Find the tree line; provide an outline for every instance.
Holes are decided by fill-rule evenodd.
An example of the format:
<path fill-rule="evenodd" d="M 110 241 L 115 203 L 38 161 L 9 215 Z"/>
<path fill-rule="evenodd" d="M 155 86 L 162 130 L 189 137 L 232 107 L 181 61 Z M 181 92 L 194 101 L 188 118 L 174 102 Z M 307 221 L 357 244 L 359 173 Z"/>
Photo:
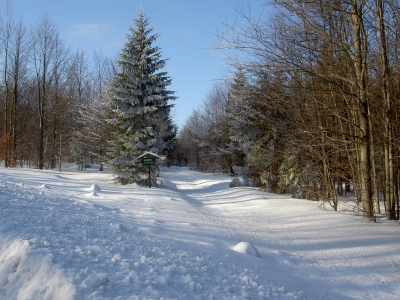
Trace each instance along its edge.
<path fill-rule="evenodd" d="M 270 10 L 255 17 L 243 10 L 238 11 L 238 20 L 233 24 L 226 23 L 224 33 L 215 35 L 220 41 L 216 48 L 228 51 L 227 61 L 233 71 L 229 79 L 216 83 L 206 98 L 201 108 L 195 110 L 188 118 L 179 135 L 179 146 L 176 152 L 177 160 L 202 171 L 216 171 L 234 173 L 232 166 L 242 166 L 250 171 L 253 182 L 272 192 L 291 192 L 297 197 L 312 199 L 322 199 L 337 211 L 338 205 L 338 195 L 342 195 L 351 189 L 364 216 L 373 219 L 381 213 L 381 202 L 387 219 L 398 219 L 400 132 L 399 104 L 400 44 L 400 17 L 399 2 L 395 0 L 319 0 L 311 1 L 277 0 L 261 2 L 273 8 L 273 14 L 267 14 Z"/>
<path fill-rule="evenodd" d="M 11 2 L 7 2 L 2 8 L 0 18 L 0 69 L 0 108 L 2 115 L 0 126 L 0 157 L 6 167 L 13 167 L 17 165 L 26 165 L 40 169 L 60 167 L 62 162 L 76 162 L 84 169 L 86 161 L 97 160 L 101 156 L 106 140 L 99 128 L 104 128 L 104 115 L 108 113 L 105 108 L 107 83 L 115 72 L 115 66 L 112 60 L 99 51 L 90 56 L 80 49 L 74 51 L 61 38 L 55 22 L 46 14 L 29 27 L 20 19 L 14 18 Z M 96 112 L 103 115 L 102 121 L 93 117 Z"/>

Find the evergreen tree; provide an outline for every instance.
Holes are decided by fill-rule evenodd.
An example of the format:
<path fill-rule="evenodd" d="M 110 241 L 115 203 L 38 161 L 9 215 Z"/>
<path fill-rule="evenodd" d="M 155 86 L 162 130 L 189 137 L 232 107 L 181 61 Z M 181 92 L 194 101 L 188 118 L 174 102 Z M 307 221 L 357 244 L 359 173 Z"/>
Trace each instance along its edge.
<path fill-rule="evenodd" d="M 164 135 L 164 123 L 168 116 L 172 105 L 167 104 L 169 100 L 174 100 L 173 92 L 166 88 L 171 84 L 171 80 L 167 73 L 160 70 L 165 66 L 165 60 L 161 59 L 160 48 L 153 45 L 159 35 L 152 33 L 153 29 L 149 27 L 149 20 L 141 8 L 138 18 L 134 20 L 135 27 L 130 29 L 130 35 L 126 35 L 128 40 L 122 50 L 117 64 L 120 70 L 115 76 L 111 84 L 111 105 L 115 117 L 110 121 L 118 128 L 113 137 L 109 163 L 114 172 L 116 181 L 122 184 L 135 183 L 146 185 L 148 178 L 148 167 L 143 165 L 137 158 L 145 151 L 160 154 L 166 147 Z M 156 168 L 152 166 L 152 175 L 156 173 Z"/>
<path fill-rule="evenodd" d="M 164 141 L 165 145 L 165 149 L 163 153 L 162 154 L 166 155 L 167 159 L 168 166 L 170 166 L 171 162 L 173 159 L 173 153 L 175 149 L 176 149 L 178 145 L 177 136 L 178 129 L 177 125 L 173 122 L 172 117 L 168 115 L 164 123 L 164 131 L 163 129 L 162 134 Z"/>

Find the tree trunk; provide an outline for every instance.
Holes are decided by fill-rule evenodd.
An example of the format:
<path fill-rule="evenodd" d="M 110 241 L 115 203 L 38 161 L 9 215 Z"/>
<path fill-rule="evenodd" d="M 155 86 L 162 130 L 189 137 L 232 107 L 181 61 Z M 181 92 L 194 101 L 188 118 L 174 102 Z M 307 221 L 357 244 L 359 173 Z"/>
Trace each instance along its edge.
<path fill-rule="evenodd" d="M 392 220 L 396 219 L 395 206 L 394 183 L 395 183 L 393 159 L 393 153 L 392 144 L 393 140 L 391 120 L 391 111 L 390 78 L 390 74 L 387 49 L 386 36 L 384 18 L 384 5 L 382 0 L 377 0 L 377 13 L 379 29 L 381 57 L 382 73 L 382 91 L 385 104 L 385 114 L 384 118 L 385 122 L 384 143 L 384 159 L 385 181 L 385 189 L 386 217 L 388 220 Z"/>
<path fill-rule="evenodd" d="M 358 114 L 359 136 L 360 141 L 359 145 L 360 169 L 360 182 L 359 187 L 361 200 L 363 205 L 363 217 L 374 218 L 372 195 L 371 180 L 372 180 L 371 175 L 372 170 L 371 165 L 370 141 L 372 134 L 369 129 L 369 108 L 367 96 L 366 84 L 367 70 L 366 64 L 367 62 L 365 57 L 367 50 L 365 32 L 363 26 L 363 18 L 362 5 L 364 1 L 362 1 L 359 7 L 359 0 L 352 0 L 351 15 L 351 22 L 353 33 L 354 56 L 353 59 L 356 77 L 358 100 Z"/>
<path fill-rule="evenodd" d="M 38 160 L 38 167 L 39 169 L 43 169 L 44 163 L 44 100 L 45 88 L 43 83 L 42 90 L 39 83 L 39 139 Z"/>

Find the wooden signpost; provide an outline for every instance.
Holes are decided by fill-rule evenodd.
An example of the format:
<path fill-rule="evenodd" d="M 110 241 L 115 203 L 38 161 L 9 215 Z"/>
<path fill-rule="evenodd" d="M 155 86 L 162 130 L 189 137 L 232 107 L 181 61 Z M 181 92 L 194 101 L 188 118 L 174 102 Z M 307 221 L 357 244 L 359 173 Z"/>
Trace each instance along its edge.
<path fill-rule="evenodd" d="M 143 165 L 148 165 L 148 170 L 149 174 L 148 181 L 149 188 L 151 188 L 151 166 L 156 164 L 156 159 L 160 159 L 161 157 L 154 153 L 150 152 L 146 152 L 139 156 L 138 160 L 141 159 Z"/>

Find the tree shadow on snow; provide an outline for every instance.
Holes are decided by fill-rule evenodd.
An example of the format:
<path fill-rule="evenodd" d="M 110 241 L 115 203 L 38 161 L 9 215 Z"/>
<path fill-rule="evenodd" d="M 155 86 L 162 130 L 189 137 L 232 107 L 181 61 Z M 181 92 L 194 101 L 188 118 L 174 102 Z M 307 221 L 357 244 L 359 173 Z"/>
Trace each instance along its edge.
<path fill-rule="evenodd" d="M 177 185 L 170 181 L 171 180 L 164 179 L 164 183 L 167 188 L 176 192 L 179 193 L 180 198 L 181 198 L 185 201 L 192 206 L 197 207 L 202 207 L 204 206 L 203 202 L 200 201 L 194 198 L 187 195 L 184 190 L 180 190 L 177 186 Z M 186 190 L 192 192 L 194 192 L 191 190 Z"/>

